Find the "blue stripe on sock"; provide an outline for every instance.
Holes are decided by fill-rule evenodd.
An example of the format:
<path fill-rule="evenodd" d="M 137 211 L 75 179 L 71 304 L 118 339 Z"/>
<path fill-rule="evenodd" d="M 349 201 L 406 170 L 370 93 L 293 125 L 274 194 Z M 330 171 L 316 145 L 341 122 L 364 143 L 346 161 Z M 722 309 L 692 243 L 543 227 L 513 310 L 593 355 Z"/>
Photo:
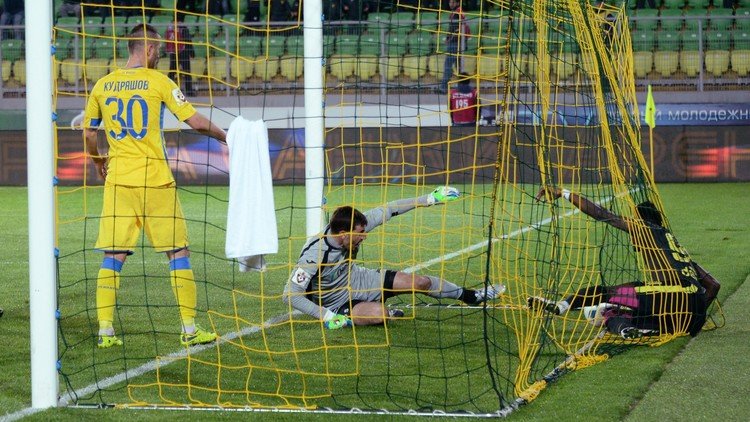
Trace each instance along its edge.
<path fill-rule="evenodd" d="M 179 270 L 187 270 L 191 269 L 190 261 L 188 257 L 182 257 L 180 258 L 176 258 L 170 261 L 169 265 L 170 269 L 170 271 Z"/>
<path fill-rule="evenodd" d="M 116 272 L 121 272 L 124 263 L 112 257 L 105 257 L 102 263 L 101 268 L 104 269 L 112 270 Z"/>

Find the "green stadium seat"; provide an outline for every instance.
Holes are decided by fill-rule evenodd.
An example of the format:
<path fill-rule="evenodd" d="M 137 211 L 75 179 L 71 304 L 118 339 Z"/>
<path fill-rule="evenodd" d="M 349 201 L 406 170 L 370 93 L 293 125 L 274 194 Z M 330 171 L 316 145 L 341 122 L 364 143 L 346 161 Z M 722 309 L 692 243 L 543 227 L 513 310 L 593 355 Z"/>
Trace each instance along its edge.
<path fill-rule="evenodd" d="M 206 21 L 204 16 L 198 15 L 189 15 L 185 17 L 185 24 L 189 29 L 192 34 L 196 34 L 205 33 L 206 29 L 205 28 L 205 23 Z"/>
<path fill-rule="evenodd" d="M 677 9 L 665 9 L 661 11 L 660 18 L 659 22 L 662 30 L 671 31 L 679 31 L 683 27 L 684 23 L 684 18 L 681 10 Z"/>
<path fill-rule="evenodd" d="M 685 29 L 691 31 L 697 31 L 699 26 L 703 29 L 707 29 L 708 25 L 708 15 L 705 9 L 689 9 L 684 12 L 685 22 Z"/>
<path fill-rule="evenodd" d="M 639 78 L 643 78 L 647 76 L 652 70 L 653 64 L 653 51 L 638 51 L 634 53 L 634 72 L 635 76 Z"/>
<path fill-rule="evenodd" d="M 303 75 L 304 65 L 303 60 L 301 56 L 291 56 L 287 55 L 281 57 L 279 62 L 280 70 L 280 74 L 289 81 L 295 81 Z"/>
<path fill-rule="evenodd" d="M 507 31 L 509 20 L 508 16 L 502 16 L 497 18 L 491 19 L 485 19 L 486 30 L 483 33 L 483 35 L 496 36 L 503 34 Z"/>
<path fill-rule="evenodd" d="M 166 31 L 169 26 L 175 24 L 175 19 L 174 15 L 170 14 L 163 14 L 161 15 L 156 15 L 152 16 L 150 20 L 150 24 L 154 26 L 157 30 L 159 32 L 162 34 Z"/>
<path fill-rule="evenodd" d="M 269 57 L 278 57 L 283 56 L 285 52 L 286 37 L 279 35 L 272 35 L 267 38 L 266 51 L 266 55 Z"/>
<path fill-rule="evenodd" d="M 123 16 L 105 16 L 103 21 L 103 25 L 102 32 L 104 35 L 120 37 L 124 36 L 128 32 L 127 23 L 127 17 Z M 156 28 L 162 35 L 166 27 L 162 28 Z"/>
<path fill-rule="evenodd" d="M 676 51 L 656 51 L 654 54 L 654 70 L 660 75 L 664 77 L 668 77 L 674 74 L 679 67 L 679 53 Z"/>
<path fill-rule="evenodd" d="M 651 52 L 653 51 L 656 44 L 656 34 L 651 31 L 641 31 L 637 31 L 631 32 L 632 41 L 632 45 L 633 51 L 640 52 L 648 51 Z"/>
<path fill-rule="evenodd" d="M 2 76 L 2 80 L 3 82 L 7 82 L 10 80 L 12 67 L 12 62 L 8 60 L 2 60 L 2 68 L 1 72 Z"/>
<path fill-rule="evenodd" d="M 693 8 L 697 8 L 708 9 L 711 3 L 711 0 L 687 0 L 687 6 Z"/>
<path fill-rule="evenodd" d="M 666 9 L 682 9 L 685 5 L 685 0 L 664 0 L 663 3 L 663 7 Z"/>
<path fill-rule="evenodd" d="M 241 18 L 239 21 L 236 14 L 226 14 L 221 17 L 223 22 L 221 23 L 222 31 L 227 34 L 231 38 L 236 38 L 241 29 L 238 24 L 241 22 Z"/>
<path fill-rule="evenodd" d="M 59 61 L 65 60 L 70 57 L 70 41 L 66 39 L 60 40 L 59 39 L 54 41 L 53 45 L 55 49 L 54 57 Z"/>
<path fill-rule="evenodd" d="M 729 30 L 732 28 L 734 20 L 729 11 L 723 13 L 719 11 L 723 9 L 714 9 L 714 13 L 710 15 L 709 25 L 709 29 L 714 30 Z"/>
<path fill-rule="evenodd" d="M 705 35 L 706 43 L 706 49 L 711 50 L 729 50 L 731 43 L 731 37 L 730 32 L 724 31 L 707 31 Z"/>
<path fill-rule="evenodd" d="M 750 9 L 737 9 L 735 12 L 735 28 L 744 31 L 750 31 Z"/>
<path fill-rule="evenodd" d="M 402 56 L 406 53 L 407 49 L 407 35 L 397 32 L 390 32 L 387 36 L 387 54 L 392 57 L 395 56 Z"/>
<path fill-rule="evenodd" d="M 483 24 L 483 19 L 479 16 L 466 16 L 465 22 L 469 29 L 469 34 L 475 35 L 479 35 L 484 33 Z"/>
<path fill-rule="evenodd" d="M 285 46 L 286 50 L 289 55 L 298 56 L 304 56 L 304 40 L 303 36 L 299 35 L 286 36 Z"/>
<path fill-rule="evenodd" d="M 421 11 L 417 13 L 415 18 L 415 22 L 417 29 L 427 31 L 436 31 L 438 26 L 438 13 L 430 11 Z"/>
<path fill-rule="evenodd" d="M 105 38 L 101 38 L 96 40 L 95 47 L 95 52 L 94 54 L 97 58 L 110 60 L 114 58 L 116 54 L 115 53 L 116 44 L 113 39 Z"/>
<path fill-rule="evenodd" d="M 215 56 L 226 56 L 227 54 L 231 54 L 238 49 L 239 45 L 230 40 L 222 34 L 219 34 L 211 39 L 211 48 L 210 53 Z"/>
<path fill-rule="evenodd" d="M 368 14 L 366 30 L 371 31 L 376 33 L 382 30 L 387 30 L 388 26 L 388 22 L 390 17 L 389 13 L 376 12 Z"/>
<path fill-rule="evenodd" d="M 261 53 L 263 38 L 259 37 L 251 36 L 244 36 L 239 38 L 237 47 L 239 56 L 247 58 L 256 57 L 262 54 Z"/>
<path fill-rule="evenodd" d="M 355 67 L 357 62 L 357 58 L 355 55 L 345 54 L 334 54 L 328 61 L 330 74 L 340 81 L 345 80 L 354 74 Z"/>
<path fill-rule="evenodd" d="M 705 64 L 707 72 L 717 77 L 721 76 L 729 70 L 730 60 L 730 51 L 726 50 L 708 50 L 705 55 Z"/>
<path fill-rule="evenodd" d="M 425 56 L 431 54 L 434 50 L 431 41 L 434 38 L 423 32 L 418 32 L 411 35 L 407 38 L 407 46 L 408 54 L 413 55 L 421 56 Z"/>
<path fill-rule="evenodd" d="M 476 35 L 470 35 L 472 36 L 467 36 L 466 41 L 466 48 L 463 53 L 465 55 L 478 55 L 480 50 L 480 37 Z"/>
<path fill-rule="evenodd" d="M 680 42 L 682 50 L 693 51 L 698 51 L 700 48 L 701 40 L 698 32 L 685 30 L 680 35 Z"/>
<path fill-rule="evenodd" d="M 129 56 L 128 48 L 128 44 L 126 40 L 121 40 L 117 42 L 115 52 L 115 58 L 119 59 L 123 59 L 127 60 Z"/>
<path fill-rule="evenodd" d="M 505 54 L 507 50 L 507 37 L 502 35 L 496 36 L 482 36 L 479 48 L 479 52 L 484 55 L 494 55 Z M 514 43 L 518 44 L 518 41 L 514 41 Z"/>
<path fill-rule="evenodd" d="M 734 50 L 745 50 L 750 51 L 750 31 L 734 31 L 732 34 L 732 42 Z"/>
<path fill-rule="evenodd" d="M 370 55 L 365 55 L 367 56 L 360 55 L 356 63 L 354 73 L 355 77 L 360 81 L 367 81 L 374 77 L 377 73 L 380 62 L 378 56 Z"/>
<path fill-rule="evenodd" d="M 347 35 L 339 35 L 336 39 L 336 53 L 340 55 L 347 55 L 354 56 L 359 54 L 359 36 L 355 35 L 345 34 Z"/>
<path fill-rule="evenodd" d="M 414 14 L 411 12 L 396 12 L 389 15 L 389 30 L 392 31 L 402 33 L 407 33 L 411 32 L 414 28 Z"/>
<path fill-rule="evenodd" d="M 333 35 L 323 35 L 323 53 L 325 57 L 330 57 L 334 53 L 336 45 L 336 37 Z"/>
<path fill-rule="evenodd" d="M 255 62 L 254 67 L 254 72 L 256 76 L 260 78 L 264 82 L 270 82 L 276 77 L 279 72 L 280 64 L 279 58 L 273 57 L 263 58 Z"/>
<path fill-rule="evenodd" d="M 427 73 L 428 63 L 428 59 L 426 55 L 406 55 L 403 60 L 403 73 L 411 80 L 416 82 L 421 80 Z"/>
<path fill-rule="evenodd" d="M 701 55 L 699 51 L 695 50 L 684 50 L 679 52 L 679 66 L 682 71 L 689 77 L 693 77 L 699 74 L 702 66 L 701 61 Z"/>
<path fill-rule="evenodd" d="M 642 31 L 656 31 L 658 25 L 660 21 L 657 18 L 660 12 L 656 9 L 652 9 L 641 9 L 636 11 L 637 23 L 637 30 Z"/>
<path fill-rule="evenodd" d="M 675 52 L 680 50 L 680 44 L 681 36 L 679 32 L 665 31 L 660 31 L 657 36 L 657 51 L 673 51 Z"/>
<path fill-rule="evenodd" d="M 206 33 L 209 38 L 216 38 L 219 34 L 223 35 L 222 28 L 223 25 L 219 17 L 209 16 L 206 21 L 207 22 Z"/>
<path fill-rule="evenodd" d="M 60 17 L 55 27 L 56 28 L 55 35 L 55 39 L 63 40 L 61 39 L 69 40 L 75 38 L 75 33 L 79 31 L 80 27 L 77 17 Z"/>
<path fill-rule="evenodd" d="M 81 30 L 84 34 L 89 35 L 100 35 L 102 32 L 102 26 L 103 18 L 98 16 L 85 16 L 81 21 Z"/>
<path fill-rule="evenodd" d="M 378 34 L 373 33 L 369 32 L 364 32 L 359 38 L 359 42 L 358 46 L 359 50 L 359 54 L 364 55 L 381 55 L 381 44 L 380 39 Z"/>
<path fill-rule="evenodd" d="M 13 39 L 7 39 L 0 41 L 0 51 L 2 51 L 2 60 L 8 60 L 12 62 L 21 59 L 24 55 L 24 45 L 22 41 Z"/>

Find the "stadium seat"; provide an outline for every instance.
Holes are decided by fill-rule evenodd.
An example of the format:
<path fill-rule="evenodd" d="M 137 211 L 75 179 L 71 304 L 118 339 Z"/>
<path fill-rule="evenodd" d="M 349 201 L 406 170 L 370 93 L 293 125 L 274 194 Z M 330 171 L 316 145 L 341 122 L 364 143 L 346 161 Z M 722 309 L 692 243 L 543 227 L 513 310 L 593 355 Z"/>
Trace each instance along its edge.
<path fill-rule="evenodd" d="M 390 56 L 385 59 L 385 64 L 384 68 L 385 72 L 385 76 L 388 81 L 396 80 L 401 73 L 402 56 Z"/>
<path fill-rule="evenodd" d="M 389 30 L 395 32 L 406 34 L 410 32 L 414 29 L 414 14 L 411 12 L 396 12 L 389 15 Z"/>
<path fill-rule="evenodd" d="M 330 57 L 335 51 L 336 37 L 332 35 L 323 35 L 323 53 L 326 58 Z"/>
<path fill-rule="evenodd" d="M 682 71 L 686 73 L 686 76 L 693 77 L 699 74 L 702 68 L 701 55 L 699 51 L 695 50 L 684 50 L 679 52 L 679 66 Z"/>
<path fill-rule="evenodd" d="M 104 35 L 119 37 L 124 36 L 128 30 L 126 22 L 127 22 L 127 18 L 124 16 L 105 16 L 103 21 L 103 25 L 102 31 Z M 161 35 L 163 34 L 166 27 L 158 27 L 157 29 Z"/>
<path fill-rule="evenodd" d="M 334 54 L 328 61 L 331 75 L 340 80 L 344 80 L 353 75 L 357 60 L 355 55 L 345 54 Z"/>
<path fill-rule="evenodd" d="M 84 77 L 86 81 L 94 83 L 104 76 L 109 72 L 109 59 L 99 59 L 93 58 L 85 61 L 85 73 Z"/>
<path fill-rule="evenodd" d="M 677 32 L 665 31 L 660 31 L 658 35 L 657 48 L 658 51 L 663 51 L 676 52 L 680 50 L 681 37 L 681 33 Z"/>
<path fill-rule="evenodd" d="M 730 32 L 722 31 L 716 31 L 707 31 L 705 35 L 706 45 L 707 50 L 730 50 L 731 38 Z"/>
<path fill-rule="evenodd" d="M 738 74 L 738 76 L 747 76 L 750 72 L 750 50 L 732 50 L 730 57 L 731 66 L 732 70 Z"/>
<path fill-rule="evenodd" d="M 92 15 L 84 17 L 81 21 L 81 32 L 88 36 L 97 35 L 102 34 L 102 26 L 103 18 L 99 16 L 90 16 Z"/>
<path fill-rule="evenodd" d="M 303 75 L 304 66 L 302 57 L 298 56 L 291 56 L 287 55 L 281 57 L 279 62 L 281 75 L 290 81 L 295 81 Z"/>
<path fill-rule="evenodd" d="M 277 35 L 273 35 L 268 37 L 266 41 L 266 53 L 268 57 L 279 57 L 284 55 L 285 49 L 285 42 L 286 40 L 284 36 Z"/>
<path fill-rule="evenodd" d="M 730 51 L 726 50 L 710 50 L 705 53 L 705 64 L 707 72 L 717 77 L 721 76 L 729 70 L 730 60 Z"/>
<path fill-rule="evenodd" d="M 697 8 L 706 10 L 710 6 L 711 0 L 687 0 L 687 5 L 692 8 Z"/>
<path fill-rule="evenodd" d="M 423 55 L 406 55 L 403 60 L 403 74 L 413 81 L 419 81 L 426 75 L 427 71 L 428 63 L 427 56 Z"/>
<path fill-rule="evenodd" d="M 663 7 L 666 9 L 679 9 L 683 8 L 685 4 L 685 0 L 664 0 L 663 3 Z"/>
<path fill-rule="evenodd" d="M 671 31 L 679 31 L 683 27 L 684 23 L 684 18 L 681 10 L 677 9 L 663 9 L 660 14 L 660 18 L 659 22 L 662 30 Z M 654 9 L 644 9 L 647 10 L 656 10 Z M 641 27 L 639 22 L 639 31 Z M 640 10 L 638 16 L 640 16 Z"/>
<path fill-rule="evenodd" d="M 304 56 L 304 51 L 303 36 L 297 35 L 292 36 L 286 36 L 285 46 L 287 54 L 291 55 Z"/>
<path fill-rule="evenodd" d="M 653 51 L 638 51 L 634 53 L 634 72 L 636 77 L 643 78 L 651 72 L 653 65 Z"/>
<path fill-rule="evenodd" d="M 380 62 L 378 56 L 372 55 L 366 56 L 360 55 L 357 60 L 355 65 L 354 74 L 358 81 L 368 81 L 377 74 L 378 68 Z"/>
<path fill-rule="evenodd" d="M 420 11 L 415 15 L 415 23 L 418 30 L 430 32 L 431 31 L 436 31 L 438 24 L 438 13 L 431 11 Z"/>
<path fill-rule="evenodd" d="M 79 21 L 77 17 L 60 17 L 57 22 L 55 26 L 55 40 L 69 40 L 73 38 L 75 33 L 79 31 Z"/>
<path fill-rule="evenodd" d="M 657 27 L 660 21 L 661 20 L 657 19 L 659 12 L 657 9 L 640 9 L 636 11 L 637 23 L 637 31 L 656 31 Z M 663 26 L 663 20 L 662 23 Z"/>
<path fill-rule="evenodd" d="M 219 81 L 227 81 L 229 73 L 227 68 L 228 66 L 228 60 L 224 57 L 216 57 L 208 60 L 208 64 L 207 75 L 211 78 L 215 79 Z"/>
<path fill-rule="evenodd" d="M 744 31 L 750 31 L 750 8 L 737 8 L 735 11 L 735 28 Z"/>
<path fill-rule="evenodd" d="M 640 52 L 646 52 L 644 51 L 652 52 L 656 44 L 656 38 L 654 33 L 650 31 L 643 31 L 639 30 L 631 32 L 632 41 L 632 45 L 633 51 Z"/>
<path fill-rule="evenodd" d="M 8 60 L 2 60 L 2 81 L 7 83 L 10 79 L 12 66 L 12 62 Z"/>
<path fill-rule="evenodd" d="M 434 54 L 429 56 L 428 57 L 427 65 L 428 69 L 428 73 L 439 81 L 442 79 L 444 71 L 444 64 L 446 57 L 444 54 Z"/>
<path fill-rule="evenodd" d="M 407 39 L 407 46 L 408 54 L 412 55 L 423 56 L 430 55 L 433 51 L 431 40 L 434 38 L 425 33 L 419 32 L 409 36 Z"/>
<path fill-rule="evenodd" d="M 70 85 L 75 85 L 80 79 L 83 73 L 82 61 L 77 60 L 73 59 L 67 59 L 62 62 L 60 66 L 60 70 L 61 76 L 64 82 Z"/>
<path fill-rule="evenodd" d="M 374 33 L 378 33 L 382 30 L 387 30 L 390 14 L 381 12 L 368 13 L 366 30 Z"/>
<path fill-rule="evenodd" d="M 721 12 L 716 12 L 711 14 L 709 22 L 709 30 L 719 30 L 723 31 L 731 29 L 733 24 L 733 19 L 730 12 L 728 11 L 723 13 Z"/>
<path fill-rule="evenodd" d="M 96 58 L 111 60 L 115 57 L 115 49 L 116 47 L 113 39 L 105 38 L 101 38 L 96 41 L 95 46 L 95 52 L 94 54 Z"/>
<path fill-rule="evenodd" d="M 263 58 L 255 62 L 254 67 L 254 71 L 256 76 L 260 78 L 264 82 L 270 82 L 279 73 L 280 61 L 277 57 L 270 57 L 268 58 Z"/>
<path fill-rule="evenodd" d="M 172 26 L 175 22 L 174 15 L 170 14 L 165 14 L 161 15 L 156 15 L 152 16 L 150 20 L 150 24 L 153 25 L 160 34 L 164 34 L 164 33 L 171 24 Z"/>
<path fill-rule="evenodd" d="M 679 67 L 679 53 L 676 51 L 656 51 L 654 54 L 654 70 L 660 75 L 664 77 L 668 77 L 674 74 Z"/>
<path fill-rule="evenodd" d="M 2 51 L 2 60 L 8 60 L 12 62 L 18 60 L 24 56 L 24 46 L 22 41 L 13 39 L 8 39 L 0 41 L 0 51 Z"/>
<path fill-rule="evenodd" d="M 465 22 L 469 30 L 468 33 L 469 34 L 477 36 L 484 33 L 483 23 L 483 19 L 479 16 L 474 15 L 466 16 Z"/>
<path fill-rule="evenodd" d="M 239 59 L 233 56 L 230 63 L 230 75 L 238 82 L 243 82 L 252 77 L 254 69 L 254 64 L 246 59 Z"/>
<path fill-rule="evenodd" d="M 70 57 L 70 44 L 69 40 L 64 39 L 62 40 L 58 39 L 53 43 L 55 50 L 54 56 L 57 60 L 61 61 L 66 59 Z"/>
<path fill-rule="evenodd" d="M 406 40 L 408 35 L 396 32 L 390 32 L 387 36 L 387 54 L 392 57 L 395 56 L 402 56 L 406 54 L 407 46 Z"/>
<path fill-rule="evenodd" d="M 251 36 L 245 36 L 239 37 L 238 44 L 238 52 L 239 56 L 246 58 L 250 58 L 255 57 L 261 55 L 262 42 L 263 38 L 259 37 Z"/>
<path fill-rule="evenodd" d="M 692 31 L 697 31 L 699 26 L 703 29 L 707 29 L 708 25 L 708 15 L 705 9 L 689 9 L 684 11 L 685 23 L 685 30 Z"/>
<path fill-rule="evenodd" d="M 505 33 L 507 31 L 507 27 L 509 23 L 509 16 L 501 16 L 501 17 L 489 19 L 485 19 L 486 24 L 486 28 L 482 35 L 484 35 L 496 37 L 501 34 Z"/>
<path fill-rule="evenodd" d="M 194 57 L 190 59 L 191 72 L 190 73 L 194 76 L 198 76 L 205 75 L 207 69 L 206 58 L 204 57 Z"/>
<path fill-rule="evenodd" d="M 477 64 L 477 73 L 481 78 L 487 79 L 496 80 L 503 71 L 503 62 L 498 55 L 492 54 L 494 55 L 483 55 L 478 57 Z"/>
<path fill-rule="evenodd" d="M 359 52 L 359 36 L 355 35 L 345 34 L 346 35 L 341 35 L 336 38 L 336 54 L 341 55 L 356 56 Z"/>
<path fill-rule="evenodd" d="M 126 59 L 129 57 L 128 46 L 127 41 L 121 40 L 117 42 L 117 43 L 115 51 L 115 58 L 120 59 Z"/>
<path fill-rule="evenodd" d="M 465 75 L 466 74 L 472 75 L 477 73 L 478 61 L 478 56 L 468 55 L 461 57 L 462 71 Z"/>
<path fill-rule="evenodd" d="M 364 55 L 381 55 L 381 43 L 378 35 L 368 32 L 362 34 L 359 38 L 359 42 L 358 46 L 359 50 L 359 54 Z"/>
<path fill-rule="evenodd" d="M 113 59 L 110 63 L 110 70 L 120 69 L 124 68 L 127 64 L 128 59 L 126 58 L 116 58 L 118 59 Z M 165 60 L 167 59 L 163 59 L 161 60 Z"/>
<path fill-rule="evenodd" d="M 22 59 L 17 61 L 13 63 L 13 74 L 14 80 L 18 82 L 21 85 L 26 85 L 26 61 Z"/>

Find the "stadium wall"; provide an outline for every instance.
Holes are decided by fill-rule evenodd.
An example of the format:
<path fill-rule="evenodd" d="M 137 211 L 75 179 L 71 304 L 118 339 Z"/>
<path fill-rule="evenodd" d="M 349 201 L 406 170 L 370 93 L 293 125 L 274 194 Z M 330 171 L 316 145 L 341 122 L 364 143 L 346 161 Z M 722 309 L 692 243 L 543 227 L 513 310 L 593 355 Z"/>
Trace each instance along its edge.
<path fill-rule="evenodd" d="M 429 183 L 437 181 L 429 176 L 450 168 L 452 183 L 460 183 L 473 172 L 470 166 L 480 166 L 479 176 L 489 183 L 497 144 L 496 127 L 473 128 L 436 126 L 432 127 L 398 127 L 385 129 L 367 128 L 363 129 L 343 128 L 329 131 L 326 136 L 327 161 L 333 182 L 358 178 L 364 182 L 375 181 L 379 178 L 426 177 Z M 654 162 L 656 182 L 689 182 L 750 181 L 750 126 L 663 125 L 654 128 Z M 167 147 L 178 182 L 182 184 L 226 184 L 228 159 L 225 147 L 203 136 L 169 131 L 166 135 Z M 269 145 L 273 176 L 276 184 L 287 184 L 304 179 L 304 129 L 269 129 Z M 85 159 L 81 131 L 63 130 L 58 132 L 60 157 L 57 174 L 62 185 L 80 185 L 85 177 L 90 184 L 102 183 L 97 180 L 90 162 Z M 0 131 L 0 185 L 26 185 L 26 132 L 22 130 Z M 447 159 L 444 151 L 423 146 L 438 139 L 451 139 L 451 159 Z M 648 126 L 642 129 L 642 149 L 648 164 L 651 156 Z M 473 162 L 472 155 L 477 142 L 485 161 Z M 533 135 L 533 126 L 518 125 L 518 130 Z M 532 156 L 531 152 L 520 147 L 515 154 Z M 523 180 L 535 180 L 529 175 L 524 175 Z M 380 144 L 381 139 L 388 140 L 387 145 Z"/>

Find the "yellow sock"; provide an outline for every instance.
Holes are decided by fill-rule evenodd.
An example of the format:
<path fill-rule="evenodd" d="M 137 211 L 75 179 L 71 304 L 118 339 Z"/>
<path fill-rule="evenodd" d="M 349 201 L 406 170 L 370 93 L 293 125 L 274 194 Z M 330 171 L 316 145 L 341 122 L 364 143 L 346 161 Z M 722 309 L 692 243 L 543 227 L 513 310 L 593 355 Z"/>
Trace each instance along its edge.
<path fill-rule="evenodd" d="M 194 275 L 190 266 L 189 258 L 185 257 L 170 260 L 170 275 L 171 283 L 179 309 L 183 331 L 190 332 L 194 330 L 197 300 L 196 286 L 194 279 Z"/>
<path fill-rule="evenodd" d="M 99 334 L 114 335 L 113 323 L 116 300 L 116 291 L 119 287 L 120 275 L 120 271 L 122 267 L 122 262 L 110 257 L 106 257 L 103 261 L 102 265 L 98 273 L 97 282 L 96 298 L 97 310 L 97 317 L 99 324 Z"/>

